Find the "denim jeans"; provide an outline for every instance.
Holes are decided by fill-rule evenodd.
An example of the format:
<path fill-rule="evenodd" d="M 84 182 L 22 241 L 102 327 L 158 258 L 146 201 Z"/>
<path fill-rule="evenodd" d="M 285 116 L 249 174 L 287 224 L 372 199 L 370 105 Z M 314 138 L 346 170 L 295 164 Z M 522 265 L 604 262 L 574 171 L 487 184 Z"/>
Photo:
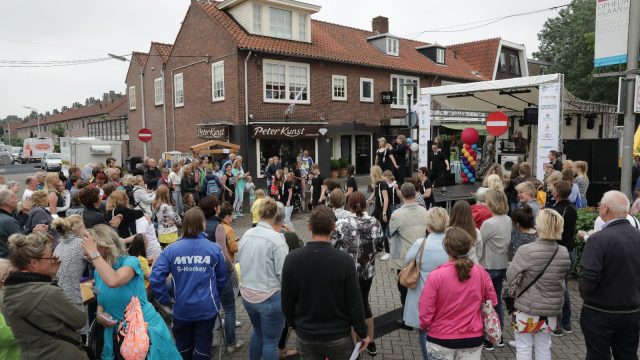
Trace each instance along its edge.
<path fill-rule="evenodd" d="M 569 279 L 571 271 L 575 262 L 575 248 L 574 250 L 569 251 L 569 255 L 571 263 L 571 267 L 567 272 L 565 276 L 565 288 L 566 286 L 564 297 L 564 302 L 562 310 L 561 319 L 561 325 L 566 326 L 571 324 L 571 302 L 569 290 Z"/>
<path fill-rule="evenodd" d="M 489 274 L 496 292 L 497 300 L 497 304 L 495 309 L 499 317 L 501 329 L 504 329 L 504 312 L 502 304 L 502 290 L 503 282 L 506 276 L 506 269 L 502 269 L 498 270 L 487 270 Z"/>
<path fill-rule="evenodd" d="M 298 337 L 297 341 L 300 358 L 303 360 L 323 360 L 327 359 L 336 360 L 348 360 L 354 348 L 353 338 L 349 334 L 348 336 L 337 340 L 327 341 L 311 341 Z"/>
<path fill-rule="evenodd" d="M 284 315 L 281 308 L 281 293 L 278 291 L 268 299 L 261 303 L 254 304 L 243 299 L 243 303 L 253 327 L 253 332 L 250 340 L 249 351 L 250 360 L 279 360 L 278 344 L 285 321 Z"/>
<path fill-rule="evenodd" d="M 183 200 L 179 185 L 178 187 L 177 185 L 172 193 L 172 197 L 176 205 L 177 214 L 182 214 L 183 204 Z"/>
<path fill-rule="evenodd" d="M 233 281 L 228 280 L 220 295 L 220 301 L 224 311 L 225 325 L 224 323 L 225 339 L 227 345 L 234 345 L 236 341 L 235 325 L 236 319 L 235 296 L 233 285 Z M 234 275 L 233 273 L 229 273 L 229 275 Z"/>
<path fill-rule="evenodd" d="M 235 193 L 235 197 L 233 205 L 234 211 L 241 213 L 242 213 L 243 207 L 244 195 L 244 191 L 237 191 L 240 187 L 236 187 L 234 191 Z"/>
<path fill-rule="evenodd" d="M 211 359 L 211 350 L 213 339 L 213 329 L 216 318 L 198 321 L 184 321 L 173 317 L 172 322 L 172 332 L 176 342 L 176 346 L 183 360 Z"/>
<path fill-rule="evenodd" d="M 284 223 L 290 226 L 294 226 L 293 225 L 291 221 L 291 217 L 293 209 L 293 205 L 289 206 L 285 206 L 285 216 Z"/>
<path fill-rule="evenodd" d="M 428 360 L 427 343 L 427 331 L 418 330 L 420 343 L 420 347 L 422 352 L 423 358 L 423 360 Z"/>

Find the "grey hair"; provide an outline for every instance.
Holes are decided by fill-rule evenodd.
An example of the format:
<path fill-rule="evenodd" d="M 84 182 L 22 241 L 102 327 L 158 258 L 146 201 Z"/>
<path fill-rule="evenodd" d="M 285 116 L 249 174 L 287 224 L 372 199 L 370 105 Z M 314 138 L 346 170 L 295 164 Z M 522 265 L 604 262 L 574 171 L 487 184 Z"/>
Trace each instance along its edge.
<path fill-rule="evenodd" d="M 485 187 L 481 187 L 476 191 L 475 196 L 477 201 L 480 202 L 484 203 L 485 201 L 485 196 L 488 189 Z"/>
<path fill-rule="evenodd" d="M 629 211 L 630 206 L 630 202 L 626 195 L 621 192 L 616 190 L 612 190 L 605 193 L 601 199 L 601 203 L 607 205 L 612 212 L 619 215 L 625 214 L 626 215 Z"/>
<path fill-rule="evenodd" d="M 273 222 L 276 225 L 280 225 L 284 223 L 285 215 L 285 206 L 280 202 L 276 202 L 277 209 L 276 212 Z"/>
<path fill-rule="evenodd" d="M 406 198 L 411 199 L 415 198 L 416 194 L 416 189 L 414 184 L 410 182 L 406 182 L 401 185 L 400 190 L 403 197 L 403 198 L 408 199 Z"/>
<path fill-rule="evenodd" d="M 19 185 L 19 182 L 15 180 L 11 180 L 6 183 L 6 184 L 8 188 L 10 188 L 16 185 Z"/>
<path fill-rule="evenodd" d="M 4 206 L 7 204 L 11 197 L 11 196 L 15 194 L 10 190 L 8 189 L 2 189 L 4 190 L 0 190 L 0 206 Z"/>

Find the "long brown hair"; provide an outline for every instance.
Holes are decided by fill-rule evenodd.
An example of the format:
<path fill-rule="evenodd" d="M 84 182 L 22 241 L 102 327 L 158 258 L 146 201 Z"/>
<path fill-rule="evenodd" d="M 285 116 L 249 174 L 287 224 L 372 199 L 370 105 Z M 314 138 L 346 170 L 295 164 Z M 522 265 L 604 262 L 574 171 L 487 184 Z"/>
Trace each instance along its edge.
<path fill-rule="evenodd" d="M 450 219 L 450 227 L 458 227 L 466 231 L 474 242 L 477 240 L 477 232 L 475 224 L 472 214 L 470 204 L 466 201 L 457 201 L 453 207 L 451 212 Z"/>
<path fill-rule="evenodd" d="M 159 209 L 162 204 L 167 204 L 173 206 L 175 206 L 175 204 L 171 196 L 170 197 L 170 192 L 167 186 L 163 185 L 162 185 L 157 188 L 156 193 L 155 199 L 153 203 L 153 208 L 157 210 L 158 209 Z"/>
<path fill-rule="evenodd" d="M 444 240 L 443 241 L 443 245 L 445 250 L 450 257 L 454 259 L 459 282 L 463 282 L 470 278 L 470 271 L 474 264 L 472 260 L 467 255 L 472 245 L 472 241 L 467 232 L 467 231 L 457 227 L 451 227 L 446 231 Z"/>

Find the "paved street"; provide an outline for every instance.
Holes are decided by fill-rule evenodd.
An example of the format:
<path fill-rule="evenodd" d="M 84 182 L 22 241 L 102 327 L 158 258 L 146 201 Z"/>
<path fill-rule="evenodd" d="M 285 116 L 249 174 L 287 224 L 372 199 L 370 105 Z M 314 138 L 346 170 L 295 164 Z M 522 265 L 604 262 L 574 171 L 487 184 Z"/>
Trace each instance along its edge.
<path fill-rule="evenodd" d="M 383 315 L 400 307 L 401 305 L 394 275 L 385 261 L 376 261 L 376 273 L 369 298 L 374 317 Z M 385 334 L 375 334 L 378 351 L 377 359 L 421 359 L 417 332 L 396 329 Z M 586 353 L 584 341 L 579 325 L 578 313 L 582 303 L 577 290 L 577 282 L 572 280 L 570 285 L 571 291 L 572 305 L 574 316 L 572 320 L 573 334 L 553 338 L 552 355 L 553 359 L 564 359 L 571 360 L 584 358 Z M 238 297 L 237 304 L 238 319 L 243 325 L 237 329 L 237 337 L 248 343 L 252 328 L 250 322 L 242 305 L 242 301 Z M 483 359 L 515 359 L 515 349 L 506 346 L 491 352 L 483 351 Z M 307 215 L 294 215 L 293 222 L 298 234 L 306 243 L 312 237 L 307 229 Z M 245 216 L 236 220 L 234 224 L 240 237 L 251 225 L 249 216 Z M 376 329 L 381 328 L 387 329 L 393 325 L 394 319 L 383 316 L 384 320 L 376 323 Z M 248 348 L 244 347 L 243 351 L 233 354 L 232 359 L 248 359 Z M 295 332 L 293 331 L 287 344 L 291 347 L 295 347 Z M 513 338 L 513 333 L 509 328 L 504 336 L 505 343 Z M 366 352 L 363 358 L 371 358 Z"/>

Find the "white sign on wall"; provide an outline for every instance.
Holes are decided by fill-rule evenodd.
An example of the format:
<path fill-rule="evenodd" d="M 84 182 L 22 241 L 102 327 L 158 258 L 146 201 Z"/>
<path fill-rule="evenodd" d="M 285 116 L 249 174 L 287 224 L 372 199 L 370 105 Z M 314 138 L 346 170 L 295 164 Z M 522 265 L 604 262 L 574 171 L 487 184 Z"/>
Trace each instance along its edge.
<path fill-rule="evenodd" d="M 627 49 L 628 31 L 630 0 L 591 0 L 596 2 L 596 22 L 595 43 L 594 66 L 598 67 L 616 64 L 626 63 L 627 57 Z"/>
<path fill-rule="evenodd" d="M 419 142 L 418 167 L 428 167 L 428 151 L 429 149 L 428 142 L 431 138 L 431 95 L 420 95 L 417 107 L 417 112 L 419 120 Z"/>
<path fill-rule="evenodd" d="M 634 112 L 636 113 L 640 113 L 640 75 L 636 75 L 635 80 L 635 93 L 631 95 L 634 96 Z"/>
<path fill-rule="evenodd" d="M 539 103 L 538 122 L 536 176 L 539 180 L 544 178 L 543 164 L 549 162 L 548 155 L 551 150 L 558 150 L 560 135 L 560 116 L 561 94 L 561 87 L 560 83 L 540 84 L 539 91 Z"/>

